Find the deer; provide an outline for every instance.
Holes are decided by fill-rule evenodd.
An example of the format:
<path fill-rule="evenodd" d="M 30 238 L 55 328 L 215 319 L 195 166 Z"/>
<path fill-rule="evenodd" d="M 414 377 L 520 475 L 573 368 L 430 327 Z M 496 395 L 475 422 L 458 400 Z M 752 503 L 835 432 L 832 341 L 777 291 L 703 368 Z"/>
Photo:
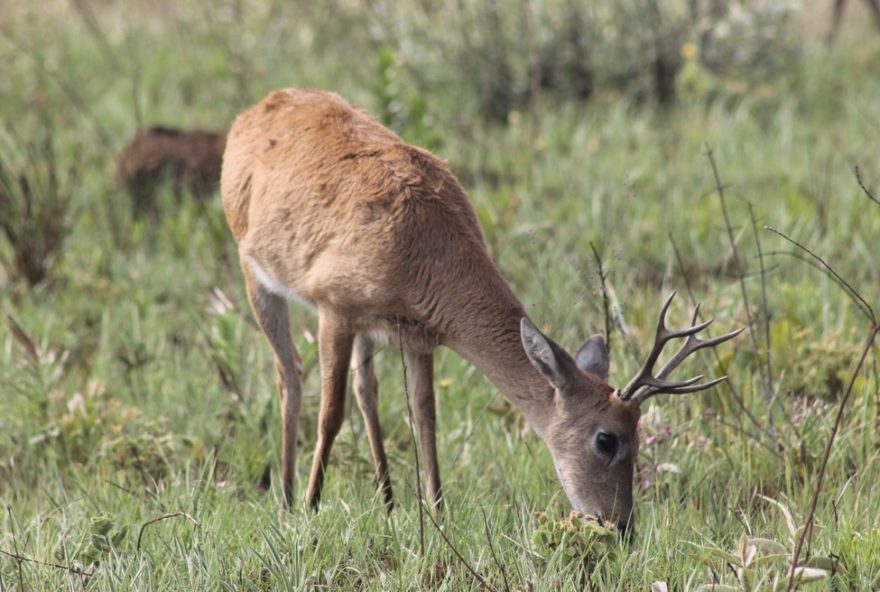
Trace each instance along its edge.
<path fill-rule="evenodd" d="M 668 380 L 669 374 L 693 352 L 731 340 L 740 330 L 704 340 L 696 336 L 713 321 L 698 322 L 699 306 L 689 327 L 671 330 L 665 324 L 674 291 L 662 306 L 653 348 L 636 376 L 619 390 L 608 386 L 609 356 L 602 334 L 589 337 L 573 355 L 537 328 L 491 258 L 477 216 L 465 192 L 444 161 L 424 149 L 412 146 L 336 94 L 316 90 L 278 89 L 237 117 L 229 132 L 221 173 L 221 196 L 226 219 L 237 246 L 249 304 L 274 353 L 282 422 L 280 471 L 283 494 L 281 517 L 292 506 L 298 425 L 302 396 L 302 363 L 290 334 L 288 301 L 298 302 L 318 311 L 317 355 L 320 369 L 320 403 L 316 443 L 306 494 L 308 505 L 317 510 L 331 448 L 343 422 L 349 367 L 353 375 L 353 392 L 364 421 L 379 490 L 389 511 L 393 508 L 393 493 L 378 411 L 378 386 L 372 359 L 379 345 L 400 348 L 423 465 L 426 500 L 438 512 L 442 498 L 436 439 L 436 408 L 433 370 L 434 352 L 440 345 L 450 348 L 486 375 L 548 447 L 560 482 L 573 510 L 611 522 L 622 533 L 630 530 L 640 405 L 658 393 L 687 394 L 711 388 L 727 377 L 701 382 L 703 375 L 681 381 Z M 666 343 L 675 338 L 685 338 L 678 352 L 655 373 L 653 369 Z"/>

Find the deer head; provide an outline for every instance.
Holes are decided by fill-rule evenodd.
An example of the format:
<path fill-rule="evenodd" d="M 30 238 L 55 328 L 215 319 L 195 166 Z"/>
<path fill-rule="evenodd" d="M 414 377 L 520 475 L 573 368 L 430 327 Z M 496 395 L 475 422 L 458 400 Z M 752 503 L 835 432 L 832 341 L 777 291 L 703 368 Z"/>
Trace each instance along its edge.
<path fill-rule="evenodd" d="M 704 341 L 696 336 L 713 322 L 697 323 L 699 305 L 695 308 L 690 327 L 672 331 L 666 327 L 666 315 L 675 293 L 665 299 L 660 313 L 654 345 L 641 369 L 625 387 L 615 390 L 607 384 L 609 359 L 602 335 L 593 336 L 572 356 L 550 338 L 544 335 L 526 318 L 521 321 L 522 342 L 529 360 L 554 389 L 552 408 L 547 410 L 540 433 L 549 447 L 559 478 L 574 510 L 614 522 L 622 533 L 630 529 L 632 508 L 632 482 L 639 444 L 638 425 L 641 404 L 658 393 L 685 394 L 707 389 L 725 380 L 727 376 L 701 383 L 702 376 L 676 382 L 667 380 L 668 375 L 689 356 L 700 349 L 717 345 L 731 339 L 740 333 L 741 329 Z M 674 338 L 687 338 L 677 353 L 654 375 L 653 369 L 666 343 Z"/>

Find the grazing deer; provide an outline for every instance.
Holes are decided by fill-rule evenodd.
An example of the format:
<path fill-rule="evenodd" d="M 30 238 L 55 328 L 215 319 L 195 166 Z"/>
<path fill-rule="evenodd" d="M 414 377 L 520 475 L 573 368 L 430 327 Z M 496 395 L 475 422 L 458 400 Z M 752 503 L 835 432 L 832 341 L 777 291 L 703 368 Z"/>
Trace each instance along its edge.
<path fill-rule="evenodd" d="M 711 387 L 724 378 L 697 385 L 702 376 L 682 382 L 666 381 L 668 374 L 693 351 L 728 340 L 739 332 L 703 341 L 695 336 L 708 322 L 675 331 L 666 329 L 665 318 L 672 296 L 663 305 L 655 345 L 644 367 L 626 387 L 616 391 L 606 383 L 609 362 L 602 336 L 593 336 L 572 356 L 536 328 L 488 255 L 477 217 L 465 193 L 445 163 L 423 149 L 410 146 L 366 114 L 332 93 L 292 89 L 276 91 L 237 118 L 230 132 L 224 158 L 221 187 L 224 210 L 238 247 L 249 299 L 258 323 L 274 350 L 283 422 L 281 468 L 285 508 L 292 500 L 297 427 L 302 393 L 301 363 L 290 336 L 287 300 L 296 300 L 317 309 L 321 397 L 317 442 L 306 497 L 313 508 L 318 504 L 331 447 L 343 421 L 347 373 L 353 367 L 355 396 L 364 418 L 378 481 L 390 510 L 392 489 L 379 421 L 377 383 L 373 368 L 373 350 L 376 343 L 389 343 L 403 350 L 424 462 L 428 500 L 438 508 L 442 492 L 436 447 L 432 352 L 441 344 L 452 348 L 486 374 L 523 415 L 550 450 L 560 481 L 574 509 L 615 521 L 623 531 L 629 523 L 640 404 L 656 393 L 688 393 Z M 664 344 L 674 337 L 688 337 L 683 347 L 655 376 L 651 372 Z"/>

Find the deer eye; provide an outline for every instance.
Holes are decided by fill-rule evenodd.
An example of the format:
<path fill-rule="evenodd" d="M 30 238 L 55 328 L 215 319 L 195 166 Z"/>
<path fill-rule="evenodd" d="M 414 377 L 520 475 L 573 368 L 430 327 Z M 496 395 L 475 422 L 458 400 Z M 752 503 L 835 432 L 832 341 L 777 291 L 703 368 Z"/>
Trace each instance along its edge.
<path fill-rule="evenodd" d="M 597 452 L 612 459 L 616 456 L 618 448 L 618 438 L 610 433 L 601 431 L 596 434 L 594 441 L 594 445 Z"/>

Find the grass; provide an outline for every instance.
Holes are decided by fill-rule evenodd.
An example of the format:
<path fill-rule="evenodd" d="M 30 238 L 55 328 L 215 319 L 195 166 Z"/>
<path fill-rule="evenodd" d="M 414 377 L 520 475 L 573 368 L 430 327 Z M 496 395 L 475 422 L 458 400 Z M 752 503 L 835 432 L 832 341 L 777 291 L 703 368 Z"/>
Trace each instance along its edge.
<path fill-rule="evenodd" d="M 546 450 L 486 379 L 448 350 L 437 355 L 439 447 L 446 506 L 439 531 L 427 520 L 422 554 L 414 469 L 398 351 L 378 353 L 381 412 L 398 506 L 389 518 L 373 485 L 366 434 L 357 411 L 352 409 L 333 451 L 320 513 L 307 512 L 301 499 L 316 435 L 318 374 L 315 350 L 316 319 L 296 308 L 293 335 L 304 360 L 306 378 L 297 469 L 297 507 L 283 524 L 277 520 L 280 431 L 271 354 L 248 309 L 236 256 L 218 201 L 176 204 L 169 188 L 160 195 L 163 216 L 156 222 L 132 219 L 127 196 L 112 183 L 112 158 L 135 130 L 138 111 L 146 122 L 225 127 L 242 107 L 279 85 L 317 86 L 337 90 L 377 113 L 395 100 L 410 101 L 405 91 L 377 92 L 374 73 L 394 77 L 384 54 L 367 49 L 347 61 L 345 44 L 331 44 L 316 58 L 309 53 L 308 27 L 320 22 L 317 9 L 294 35 L 282 36 L 268 12 L 247 11 L 240 26 L 225 10 L 193 2 L 171 16 L 144 8 L 135 27 L 115 4 L 95 5 L 99 22 L 117 54 L 110 60 L 66 3 L 25 19 L 26 6 L 8 6 L 0 47 L 4 65 L 2 123 L 23 136 L 51 117 L 59 159 L 82 165 L 71 206 L 76 219 L 48 278 L 31 288 L 8 267 L 10 245 L 0 243 L 0 310 L 15 321 L 0 324 L 0 588 L 29 590 L 356 589 L 647 589 L 658 579 L 677 591 L 716 581 L 739 586 L 731 568 L 717 551 L 735 549 L 743 534 L 774 540 L 792 550 L 784 514 L 760 495 L 782 503 L 803 524 L 833 418 L 870 326 L 835 282 L 794 257 L 790 245 L 762 227 L 772 225 L 821 254 L 876 307 L 880 274 L 876 259 L 880 209 L 862 193 L 852 171 L 858 164 L 867 187 L 880 190 L 880 110 L 877 42 L 828 51 L 809 43 L 785 76 L 744 92 L 724 81 L 706 94 L 686 94 L 666 111 L 601 92 L 586 106 L 540 101 L 533 112 L 511 113 L 506 127 L 458 118 L 453 93 L 421 98 L 414 120 L 394 119 L 405 138 L 431 144 L 463 181 L 477 208 L 491 252 L 537 323 L 570 349 L 603 326 L 601 290 L 590 244 L 600 249 L 631 349 L 614 333 L 611 383 L 621 385 L 639 366 L 635 351 L 647 348 L 662 295 L 679 288 L 673 319 L 683 322 L 689 286 L 722 331 L 743 324 L 747 316 L 705 147 L 711 146 L 720 170 L 753 314 L 763 319 L 755 237 L 746 202 L 752 203 L 765 260 L 773 393 L 765 393 L 759 368 L 767 356 L 761 330 L 757 352 L 745 336 L 701 360 L 700 369 L 717 375 L 726 366 L 732 387 L 693 397 L 660 397 L 646 410 L 635 495 L 637 532 L 632 543 L 584 545 L 582 555 L 535 544 L 539 512 L 561 519 L 569 510 Z M 878 356 L 875 349 L 854 384 L 817 506 L 816 529 L 802 556 L 838 556 L 837 589 L 878 589 L 880 568 L 880 468 Z M 785 562 L 770 562 L 754 574 L 762 590 L 787 573 Z"/>

